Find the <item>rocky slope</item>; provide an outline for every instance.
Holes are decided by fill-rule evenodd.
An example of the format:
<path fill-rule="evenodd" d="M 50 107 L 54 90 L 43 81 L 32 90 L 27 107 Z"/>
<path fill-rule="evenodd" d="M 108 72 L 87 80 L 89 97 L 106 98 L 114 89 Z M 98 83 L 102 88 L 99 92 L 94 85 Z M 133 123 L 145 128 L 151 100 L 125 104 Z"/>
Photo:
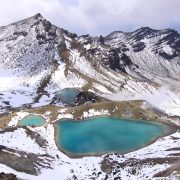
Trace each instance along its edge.
<path fill-rule="evenodd" d="M 10 174 L 0 173 L 0 179 L 3 180 L 18 180 L 16 176 L 12 174 Z"/>
<path fill-rule="evenodd" d="M 148 27 L 144 27 L 132 32 L 124 32 L 116 31 L 106 36 L 94 37 L 87 35 L 78 36 L 63 29 L 53 25 L 39 14 L 29 18 L 0 28 L 0 129 L 0 149 L 1 157 L 0 172 L 12 173 L 23 179 L 60 179 L 100 179 L 149 179 L 165 178 L 170 179 L 179 177 L 179 157 L 180 135 L 179 131 L 169 136 L 160 138 L 157 142 L 147 147 L 124 155 L 114 154 L 106 154 L 100 157 L 86 157 L 79 159 L 71 159 L 61 152 L 57 147 L 54 140 L 54 128 L 52 123 L 62 118 L 72 118 L 76 119 L 99 115 L 110 115 L 128 118 L 160 120 L 167 123 L 175 124 L 179 128 L 180 104 L 179 91 L 180 73 L 180 34 L 173 29 L 159 30 L 154 30 Z M 45 118 L 46 122 L 43 127 L 19 127 L 17 122 L 31 113 L 40 114 Z M 80 93 L 76 97 L 73 107 L 68 107 L 57 95 L 60 89 L 76 87 Z M 165 113 L 178 116 L 171 117 Z M 3 178 L 10 175 L 1 174 Z"/>
<path fill-rule="evenodd" d="M 0 28 L 0 79 L 2 83 L 0 89 L 0 103 L 2 107 L 1 112 L 6 107 L 16 107 L 29 104 L 35 104 L 40 105 L 45 104 L 49 104 L 55 92 L 61 89 L 69 87 L 77 87 L 88 92 L 88 90 L 98 94 L 107 93 L 116 93 L 120 91 L 122 96 L 135 96 L 144 93 L 153 93 L 159 86 L 170 84 L 169 89 L 174 82 L 179 82 L 180 54 L 180 36 L 176 31 L 171 29 L 163 30 L 155 30 L 145 27 L 129 33 L 119 32 L 114 32 L 104 37 L 92 37 L 88 35 L 78 36 L 63 29 L 53 25 L 39 14 L 29 18 Z"/>
<path fill-rule="evenodd" d="M 57 121 L 62 118 L 85 118 L 100 115 L 111 115 L 115 116 L 121 114 L 122 117 L 130 118 L 134 117 L 140 119 L 161 119 L 162 121 L 166 120 L 172 122 L 176 122 L 172 119 L 166 117 L 149 105 L 141 101 L 133 101 L 128 103 L 124 102 L 115 103 L 109 102 L 101 104 L 98 103 L 87 105 L 88 109 L 87 111 L 86 105 L 71 108 L 53 107 L 40 107 L 10 114 L 11 118 L 7 128 L 0 131 L 0 140 L 1 144 L 0 157 L 0 172 L 11 173 L 15 174 L 18 178 L 31 180 L 52 179 L 56 180 L 60 179 L 64 180 L 71 179 L 86 180 L 95 179 L 100 180 L 104 179 L 143 180 L 154 179 L 152 180 L 165 179 L 170 180 L 179 178 L 179 162 L 180 158 L 179 154 L 180 138 L 180 133 L 173 130 L 172 134 L 165 137 L 162 137 L 152 144 L 148 146 L 126 154 L 110 153 L 101 156 L 78 158 L 74 159 L 66 155 L 58 149 L 54 140 L 55 130 L 52 122 Z M 26 116 L 33 113 L 40 114 L 46 119 L 46 123 L 44 126 L 36 127 L 19 127 L 18 122 Z"/>

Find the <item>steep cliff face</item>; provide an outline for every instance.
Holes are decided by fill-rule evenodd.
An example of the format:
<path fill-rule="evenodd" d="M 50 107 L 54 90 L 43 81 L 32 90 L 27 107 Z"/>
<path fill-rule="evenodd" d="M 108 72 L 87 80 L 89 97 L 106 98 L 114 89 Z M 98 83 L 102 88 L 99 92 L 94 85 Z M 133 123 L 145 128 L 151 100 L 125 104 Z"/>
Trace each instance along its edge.
<path fill-rule="evenodd" d="M 35 15 L 35 16 L 22 21 L 17 22 L 5 27 L 1 27 L 0 32 L 0 47 L 1 45 L 0 51 L 1 63 L 0 68 L 4 70 L 9 69 L 13 72 L 17 72 L 18 74 L 27 76 L 36 75 L 43 70 L 49 70 L 53 64 L 56 49 L 61 39 L 61 32 L 62 30 L 54 26 L 49 22 L 44 19 L 40 14 Z"/>
<path fill-rule="evenodd" d="M 155 30 L 145 27 L 129 33 L 119 32 L 114 32 L 105 37 L 104 38 L 104 44 L 98 44 L 96 39 L 94 39 L 95 43 L 92 43 L 92 39 L 87 45 L 87 39 L 85 45 L 87 50 L 91 51 L 96 48 L 96 55 L 98 51 L 98 53 L 102 54 L 107 58 L 106 53 L 110 52 L 111 56 L 109 56 L 110 68 L 113 69 L 118 69 L 118 67 L 124 68 L 120 70 L 124 72 L 124 69 L 131 69 L 132 72 L 128 74 L 140 72 L 143 76 L 145 70 L 147 74 L 154 76 L 152 74 L 160 76 L 174 78 L 176 79 L 180 72 L 179 69 L 180 53 L 179 49 L 180 35 L 174 30 L 169 29 L 165 30 Z M 88 37 L 85 38 L 88 39 Z"/>
<path fill-rule="evenodd" d="M 39 14 L 29 18 L 0 28 L 0 79 L 2 83 L 0 89 L 1 91 L 0 98 L 2 106 L 20 106 L 23 104 L 32 104 L 37 103 L 44 104 L 48 104 L 51 100 L 55 92 L 61 89 L 69 87 L 77 87 L 87 91 L 91 91 L 99 94 L 106 93 L 115 93 L 121 91 L 123 96 L 136 95 L 145 92 L 153 92 L 156 88 L 169 82 L 179 81 L 180 70 L 180 36 L 176 31 L 171 29 L 163 30 L 155 30 L 145 27 L 132 32 L 127 33 L 118 31 L 110 34 L 105 37 L 92 37 L 88 35 L 78 36 L 63 29 L 53 25 Z M 17 104 L 16 97 L 23 99 Z"/>

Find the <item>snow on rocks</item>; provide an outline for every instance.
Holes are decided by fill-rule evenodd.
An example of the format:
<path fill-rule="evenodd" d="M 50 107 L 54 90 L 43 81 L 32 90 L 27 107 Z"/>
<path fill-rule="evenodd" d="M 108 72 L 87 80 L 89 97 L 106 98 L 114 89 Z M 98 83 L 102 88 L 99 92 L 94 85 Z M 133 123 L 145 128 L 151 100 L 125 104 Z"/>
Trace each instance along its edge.
<path fill-rule="evenodd" d="M 87 157 L 76 159 L 72 159 L 68 157 L 59 151 L 54 141 L 54 135 L 53 137 L 54 132 L 52 124 L 47 127 L 40 128 L 40 127 L 34 129 L 34 131 L 39 133 L 47 139 L 48 143 L 47 153 L 55 157 L 55 161 L 53 163 L 53 170 L 42 170 L 40 175 L 36 177 L 31 176 L 20 173 L 15 171 L 8 168 L 5 172 L 11 172 L 15 174 L 19 177 L 23 177 L 31 179 L 39 180 L 43 178 L 47 179 L 52 177 L 54 180 L 58 180 L 59 178 L 63 180 L 70 178 L 74 175 L 80 180 L 89 179 L 94 178 L 94 172 L 101 172 L 99 177 L 95 176 L 96 180 L 101 180 L 106 174 L 101 171 L 100 164 L 103 159 L 105 155 L 100 157 Z M 160 139 L 153 144 L 144 148 L 124 155 L 124 157 L 119 158 L 114 154 L 110 154 L 109 158 L 113 160 L 121 163 L 131 158 L 141 159 L 161 157 L 166 157 L 169 153 L 167 149 L 180 146 L 180 140 L 173 140 L 172 136 L 180 139 L 180 133 L 178 132 L 168 136 Z M 129 173 L 131 168 L 128 166 L 123 169 L 120 169 L 120 174 L 119 176 L 123 179 L 143 180 L 154 177 L 153 175 L 165 169 L 171 165 L 166 164 L 156 165 L 152 166 L 147 164 L 142 166 L 138 173 L 138 175 L 134 175 Z M 113 174 L 108 176 L 110 179 L 113 178 Z M 7 168 L 1 166 L 2 171 Z M 148 174 L 148 178 L 146 177 Z"/>
<path fill-rule="evenodd" d="M 129 153 L 124 157 L 131 158 L 136 158 L 141 159 L 150 158 L 163 157 L 167 157 L 170 152 L 166 151 L 167 149 L 180 147 L 180 137 L 180 132 L 177 132 L 173 134 L 168 136 L 159 138 L 156 142 L 146 147 L 130 153 Z M 174 137 L 179 138 L 179 139 L 175 140 L 171 137 Z"/>
<path fill-rule="evenodd" d="M 142 99 L 146 100 L 155 106 L 163 110 L 170 115 L 180 115 L 180 102 L 178 96 L 168 91 L 163 92 L 156 89 L 166 83 L 169 77 L 176 79 L 180 74 L 179 56 L 174 57 L 174 53 L 178 49 L 170 44 L 170 40 L 179 39 L 179 34 L 171 30 L 158 31 L 148 28 L 143 28 L 130 33 L 114 32 L 105 37 L 104 47 L 98 42 L 98 38 L 88 37 L 91 40 L 85 45 L 87 39 L 82 37 L 72 38 L 61 29 L 52 25 L 40 15 L 36 16 L 23 20 L 0 29 L 0 59 L 2 60 L 0 64 L 0 80 L 2 84 L 0 88 L 0 105 L 3 107 L 21 107 L 24 105 L 32 105 L 32 107 L 42 106 L 50 103 L 55 92 L 68 87 L 83 87 L 87 85 L 91 91 L 99 90 L 99 93 L 110 93 L 114 92 L 118 93 L 112 97 L 112 93 L 108 98 L 119 101 L 119 100 Z M 99 180 L 105 179 L 106 174 L 101 171 L 100 163 L 104 157 L 88 157 L 77 159 L 72 159 L 60 152 L 55 143 L 54 136 L 54 128 L 52 124 L 48 124 L 50 115 L 48 112 L 42 116 L 47 120 L 44 126 L 35 128 L 29 127 L 32 131 L 39 133 L 43 138 L 47 140 L 47 145 L 46 149 L 42 148 L 32 139 L 27 134 L 25 129 L 19 128 L 11 132 L 0 134 L 0 144 L 10 148 L 14 148 L 23 151 L 40 154 L 46 153 L 54 157 L 54 161 L 52 165 L 54 169 L 50 170 L 43 169 L 41 174 L 37 177 L 17 172 L 5 166 L 0 164 L 0 171 L 11 172 L 22 178 L 33 180 L 50 179 L 59 180 L 72 179 L 73 174 L 80 180 L 89 179 L 93 178 Z M 134 158 L 142 159 L 152 157 L 150 158 L 166 157 L 170 155 L 167 149 L 175 147 L 180 147 L 180 133 L 178 132 L 172 135 L 161 138 L 153 144 L 139 150 L 124 155 L 124 157 L 119 158 L 114 154 L 109 157 L 120 162 Z M 145 180 L 151 177 L 156 173 L 170 166 L 165 164 L 151 166 L 149 165 L 142 166 L 140 171 L 136 176 L 129 173 L 130 166 L 120 170 L 122 179 Z M 117 56 L 120 57 L 124 53 L 134 66 L 126 64 L 126 60 L 120 65 L 125 66 L 126 73 L 111 69 L 105 64 L 109 60 L 107 55 L 110 49 L 118 50 Z M 81 118 L 85 118 L 98 115 L 109 115 L 107 110 L 98 110 L 91 109 L 87 112 L 84 112 Z M 16 126 L 20 120 L 30 113 L 25 112 L 19 112 L 9 123 L 10 128 Z M 67 62 L 60 56 L 60 46 L 63 39 L 69 56 Z M 73 114 L 66 114 L 64 110 L 60 110 L 59 115 L 57 119 L 66 118 L 73 118 Z M 34 102 L 38 88 L 42 90 L 42 96 L 36 104 Z M 139 45 L 143 44 L 143 48 L 139 47 L 135 53 L 133 45 Z M 81 48 L 72 47 L 73 42 Z M 98 172 L 101 172 L 99 177 L 93 174 Z M 122 45 L 125 47 L 126 51 L 122 52 Z M 113 173 L 108 177 L 113 180 Z M 0 109 L 1 113 L 6 111 L 4 109 Z M 58 69 L 53 70 L 55 64 Z M 172 58 L 171 61 L 166 58 Z M 84 51 L 85 49 L 89 52 Z"/>
<path fill-rule="evenodd" d="M 87 112 L 83 112 L 83 116 L 80 118 L 85 118 L 90 117 L 102 115 L 110 115 L 109 111 L 107 110 L 103 110 L 103 109 L 98 111 L 98 110 L 93 109 L 89 109 Z"/>
<path fill-rule="evenodd" d="M 47 143 L 46 148 L 42 148 L 32 139 L 28 136 L 23 128 L 19 128 L 13 132 L 8 132 L 4 134 L 0 134 L 0 139 L 1 145 L 4 145 L 10 148 L 14 148 L 23 151 L 39 154 L 48 154 L 54 158 L 54 160 L 51 164 L 53 169 L 51 170 L 42 169 L 41 173 L 37 176 L 31 176 L 20 173 L 13 170 L 2 165 L 0 165 L 0 170 L 6 172 L 10 172 L 15 174 L 19 177 L 28 179 L 37 180 L 51 178 L 55 180 L 61 178 L 59 179 L 65 180 L 69 178 L 71 179 L 74 174 L 79 180 L 90 179 L 94 177 L 95 179 L 100 180 L 107 175 L 101 171 L 101 163 L 106 155 L 101 156 L 97 157 L 88 157 L 73 159 L 67 156 L 60 151 L 56 145 L 54 137 L 54 128 L 52 124 L 48 124 L 41 127 L 29 127 L 30 130 L 40 134 L 42 138 L 46 139 Z M 172 148 L 180 147 L 180 131 L 173 134 L 165 137 L 160 138 L 154 143 L 148 146 L 133 152 L 128 153 L 123 156 L 118 157 L 116 154 L 110 154 L 109 157 L 112 161 L 117 161 L 121 163 L 129 159 L 135 158 L 141 160 L 148 158 L 164 158 L 170 156 L 170 154 L 178 152 L 175 150 L 170 152 L 165 150 Z M 128 165 L 126 168 L 120 169 L 120 177 L 128 180 L 132 179 L 136 180 L 145 180 L 147 175 L 152 178 L 154 174 L 158 173 L 160 171 L 164 170 L 170 166 L 169 164 L 162 164 L 160 165 L 156 164 L 152 166 L 147 164 L 148 165 L 143 165 L 136 176 L 130 173 L 131 168 Z M 107 111 L 95 111 L 94 109 L 90 109 L 87 113 L 84 114 L 84 118 L 97 115 L 107 114 Z M 46 116 L 49 116 L 50 112 L 45 112 Z M 113 179 L 113 173 L 108 177 Z M 61 113 L 65 112 L 65 109 L 61 109 Z M 97 172 L 101 172 L 98 178 L 97 176 Z M 27 115 L 25 114 L 21 115 L 21 117 Z"/>
<path fill-rule="evenodd" d="M 16 116 L 12 118 L 8 125 L 10 127 L 15 127 L 21 119 L 22 119 L 28 115 L 30 114 L 27 112 L 17 112 Z"/>
<path fill-rule="evenodd" d="M 63 118 L 67 119 L 65 118 L 69 119 L 73 119 L 73 114 L 67 113 L 65 113 L 66 109 L 67 108 L 61 110 L 60 109 L 59 114 L 56 120 L 55 121 L 59 120 L 60 119 L 65 119 Z"/>
<path fill-rule="evenodd" d="M 0 132 L 0 145 L 6 146 L 6 147 L 19 150 L 20 151 L 24 151 L 28 153 L 43 154 L 45 153 L 43 149 L 28 135 L 26 130 L 22 128 L 19 128 L 11 132 L 6 132 L 2 134 Z"/>

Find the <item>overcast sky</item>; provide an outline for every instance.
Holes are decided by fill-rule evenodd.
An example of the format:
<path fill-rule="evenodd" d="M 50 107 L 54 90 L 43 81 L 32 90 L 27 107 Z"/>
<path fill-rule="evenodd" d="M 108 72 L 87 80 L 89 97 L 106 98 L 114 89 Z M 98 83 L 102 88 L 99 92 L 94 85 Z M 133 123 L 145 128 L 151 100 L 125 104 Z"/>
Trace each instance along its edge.
<path fill-rule="evenodd" d="M 131 31 L 135 29 L 139 28 L 143 26 L 148 26 L 156 29 L 173 28 L 180 31 L 180 0 L 0 0 L 0 26 L 4 25 L 32 16 L 38 12 L 42 14 L 45 18 L 49 20 L 54 24 L 58 26 L 80 35 L 83 34 L 99 35 L 101 34 L 105 35 L 113 31 L 121 30 L 122 31 Z"/>

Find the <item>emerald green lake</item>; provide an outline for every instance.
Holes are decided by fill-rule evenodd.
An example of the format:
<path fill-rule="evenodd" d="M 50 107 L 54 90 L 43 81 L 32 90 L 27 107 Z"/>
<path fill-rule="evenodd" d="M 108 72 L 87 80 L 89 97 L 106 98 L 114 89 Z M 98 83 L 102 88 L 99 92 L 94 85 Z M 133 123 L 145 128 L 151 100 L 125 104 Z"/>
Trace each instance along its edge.
<path fill-rule="evenodd" d="M 45 120 L 42 116 L 38 115 L 29 115 L 25 117 L 19 122 L 19 125 L 28 126 L 41 126 L 45 124 Z"/>
<path fill-rule="evenodd" d="M 157 138 L 170 133 L 170 129 L 167 125 L 155 122 L 138 120 L 126 120 L 114 117 L 104 117 L 100 116 L 98 117 L 88 118 L 87 120 L 79 121 L 70 120 L 66 120 L 58 121 L 55 125 L 57 129 L 56 142 L 58 146 L 66 152 L 76 155 L 97 154 L 102 154 L 106 152 L 113 152 L 126 153 L 143 147 L 155 140 Z"/>

